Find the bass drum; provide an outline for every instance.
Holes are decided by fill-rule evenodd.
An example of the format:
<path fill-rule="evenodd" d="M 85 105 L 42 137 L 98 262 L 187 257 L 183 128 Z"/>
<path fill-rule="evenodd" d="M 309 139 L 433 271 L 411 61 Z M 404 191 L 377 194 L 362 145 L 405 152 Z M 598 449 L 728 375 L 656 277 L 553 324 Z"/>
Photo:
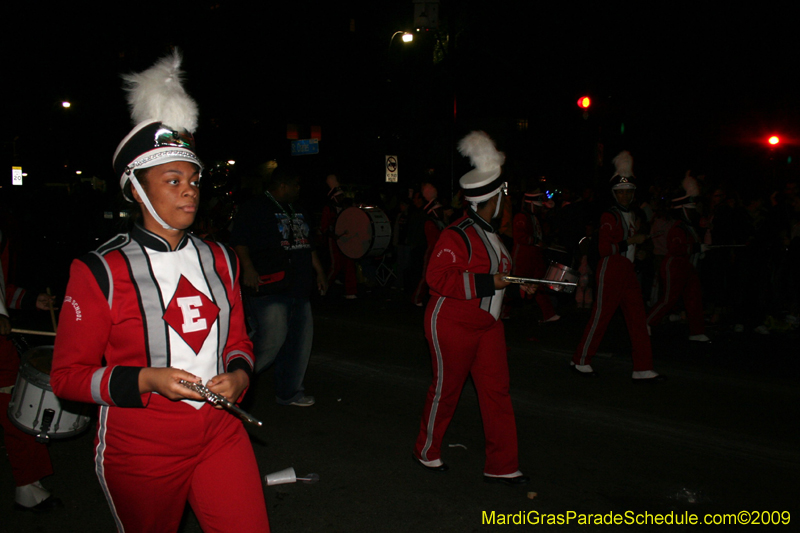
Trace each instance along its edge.
<path fill-rule="evenodd" d="M 363 206 L 355 206 L 344 209 L 338 216 L 336 221 L 335 230 L 337 237 L 337 244 L 344 255 L 352 259 L 359 259 L 363 257 L 383 255 L 391 241 L 391 224 L 385 213 L 377 207 Z"/>
<path fill-rule="evenodd" d="M 23 355 L 16 382 L 8 408 L 8 418 L 23 432 L 34 435 L 39 442 L 48 442 L 51 437 L 55 439 L 71 437 L 80 433 L 88 427 L 90 420 L 90 404 L 62 400 L 55 396 L 50 385 L 50 374 L 52 363 L 53 346 L 41 346 L 29 350 Z"/>

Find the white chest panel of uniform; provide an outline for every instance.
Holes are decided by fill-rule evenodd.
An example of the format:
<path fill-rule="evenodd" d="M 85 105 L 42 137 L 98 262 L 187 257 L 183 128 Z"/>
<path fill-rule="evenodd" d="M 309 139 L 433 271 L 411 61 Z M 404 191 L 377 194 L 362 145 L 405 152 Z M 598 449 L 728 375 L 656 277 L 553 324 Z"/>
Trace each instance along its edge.
<path fill-rule="evenodd" d="M 634 235 L 635 231 L 634 221 L 632 212 L 620 212 L 625 222 L 625 225 L 627 229 L 627 235 L 624 235 L 626 239 Z M 633 263 L 635 256 L 636 248 L 636 244 L 629 244 L 625 256 Z"/>
<path fill-rule="evenodd" d="M 496 233 L 486 232 L 487 237 L 499 261 L 498 272 L 511 272 L 511 262 L 509 253 Z M 495 319 L 499 319 L 502 306 L 505 289 L 500 289 L 495 291 L 495 295 L 492 299 L 490 312 Z"/>
<path fill-rule="evenodd" d="M 168 324 L 170 367 L 182 369 L 202 378 L 204 384 L 217 374 L 218 350 L 218 319 L 219 309 L 214 303 L 202 269 L 195 246 L 190 242 L 180 250 L 169 252 L 162 252 L 146 249 L 165 309 L 164 319 Z M 198 409 L 206 402 L 183 400 Z"/>

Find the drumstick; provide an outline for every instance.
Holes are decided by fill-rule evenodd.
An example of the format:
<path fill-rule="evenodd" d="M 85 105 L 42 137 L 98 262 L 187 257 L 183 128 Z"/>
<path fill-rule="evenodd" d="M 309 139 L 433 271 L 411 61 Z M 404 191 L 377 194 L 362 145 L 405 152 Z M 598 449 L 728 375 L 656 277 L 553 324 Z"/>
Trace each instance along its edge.
<path fill-rule="evenodd" d="M 12 328 L 11 331 L 13 333 L 30 334 L 34 335 L 49 336 L 56 336 L 56 332 L 40 331 Z"/>
<path fill-rule="evenodd" d="M 50 312 L 54 333 L 57 331 L 57 323 L 54 311 L 52 299 L 48 299 L 48 305 Z M 49 287 L 48 286 L 46 290 L 48 297 L 52 297 L 51 292 Z"/>

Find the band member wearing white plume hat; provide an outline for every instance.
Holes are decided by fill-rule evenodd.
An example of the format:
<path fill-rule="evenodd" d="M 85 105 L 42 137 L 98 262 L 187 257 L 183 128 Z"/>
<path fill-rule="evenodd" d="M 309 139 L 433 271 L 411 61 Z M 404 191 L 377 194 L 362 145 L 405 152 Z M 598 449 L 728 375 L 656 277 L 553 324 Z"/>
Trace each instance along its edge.
<path fill-rule="evenodd" d="M 584 377 L 597 377 L 590 363 L 597 350 L 611 319 L 618 308 L 622 308 L 632 345 L 633 367 L 632 378 L 637 382 L 652 382 L 662 380 L 662 376 L 653 371 L 651 345 L 647 329 L 644 305 L 640 288 L 633 265 L 636 245 L 643 243 L 647 236 L 643 234 L 637 234 L 637 222 L 630 208 L 633 201 L 636 186 L 633 182 L 633 160 L 629 152 L 623 151 L 614 160 L 616 171 L 611 180 L 611 193 L 617 203 L 601 216 L 598 242 L 600 259 L 596 268 L 597 276 L 597 294 L 589 321 L 570 364 L 573 371 Z"/>
<path fill-rule="evenodd" d="M 475 169 L 462 176 L 460 184 L 469 205 L 466 215 L 444 230 L 433 250 L 426 274 L 431 296 L 426 310 L 425 329 L 431 352 L 434 377 L 427 395 L 413 457 L 415 462 L 432 471 L 446 471 L 449 467 L 441 460 L 441 442 L 454 412 L 467 377 L 471 375 L 477 391 L 484 427 L 486 447 L 485 482 L 518 485 L 527 483 L 530 479 L 519 470 L 516 425 L 509 392 L 509 375 L 503 324 L 499 318 L 505 287 L 510 284 L 503 279 L 511 270 L 511 258 L 490 222 L 499 216 L 505 197 L 506 185 L 500 174 L 505 155 L 497 150 L 491 138 L 483 132 L 472 132 L 459 143 L 459 151 L 470 158 Z"/>
<path fill-rule="evenodd" d="M 199 382 L 233 402 L 239 401 L 248 386 L 253 366 L 252 345 L 246 333 L 240 293 L 237 255 L 224 246 L 199 239 L 188 232 L 198 210 L 201 163 L 194 151 L 192 132 L 197 124 L 197 107 L 181 87 L 180 56 L 174 52 L 143 73 L 127 77 L 135 127 L 118 147 L 113 163 L 127 198 L 139 204 L 142 220 L 129 233 L 119 235 L 94 252 L 73 261 L 55 343 L 51 380 L 54 393 L 66 399 L 99 404 L 95 469 L 119 531 L 177 531 L 187 501 L 205 531 L 269 531 L 267 512 L 252 446 L 240 420 L 227 411 L 214 408 L 180 381 Z"/>

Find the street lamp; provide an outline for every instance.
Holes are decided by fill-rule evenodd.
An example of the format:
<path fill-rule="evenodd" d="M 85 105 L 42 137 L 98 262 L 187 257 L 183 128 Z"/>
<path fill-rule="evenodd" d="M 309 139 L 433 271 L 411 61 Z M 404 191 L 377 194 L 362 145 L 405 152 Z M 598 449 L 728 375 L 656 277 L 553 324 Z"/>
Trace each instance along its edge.
<path fill-rule="evenodd" d="M 391 48 L 391 44 L 395 36 L 399 34 L 403 35 L 402 36 L 402 40 L 404 43 L 408 43 L 413 41 L 413 34 L 409 32 L 401 30 L 397 31 L 390 37 L 390 41 L 389 45 Z"/>

